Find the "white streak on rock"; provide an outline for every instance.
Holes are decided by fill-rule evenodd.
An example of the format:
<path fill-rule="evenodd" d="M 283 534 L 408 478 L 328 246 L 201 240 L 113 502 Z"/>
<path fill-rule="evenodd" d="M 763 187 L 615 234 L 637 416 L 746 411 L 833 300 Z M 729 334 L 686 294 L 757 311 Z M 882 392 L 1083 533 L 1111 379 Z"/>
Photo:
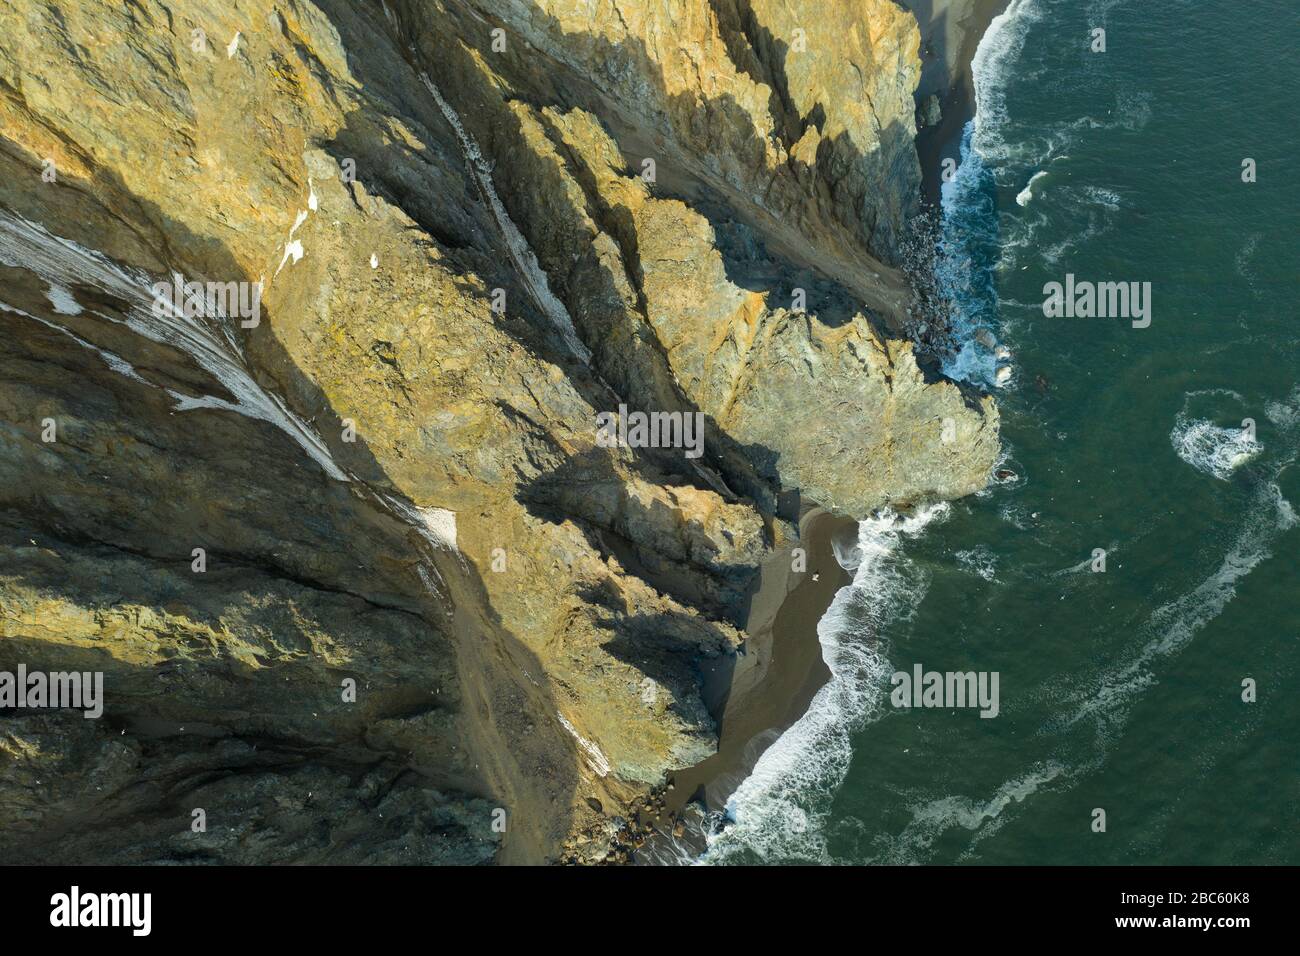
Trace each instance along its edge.
<path fill-rule="evenodd" d="M 601 777 L 607 776 L 611 768 L 608 760 L 598 746 L 581 735 L 565 716 L 557 710 L 557 716 L 563 727 L 572 735 L 586 755 L 588 766 Z"/>
<path fill-rule="evenodd" d="M 145 338 L 184 353 L 232 395 L 233 401 L 210 395 L 190 396 L 167 388 L 178 413 L 202 409 L 232 412 L 273 424 L 300 446 L 331 478 L 361 487 L 399 520 L 413 527 L 434 550 L 457 552 L 456 514 L 438 507 L 420 507 L 394 495 L 374 492 L 336 464 L 323 440 L 276 395 L 263 389 L 254 379 L 230 327 L 220 316 L 192 315 L 176 309 L 170 298 L 153 296 L 154 280 L 146 273 L 119 264 L 100 253 L 48 232 L 42 225 L 0 209 L 0 264 L 25 269 L 39 276 L 53 288 L 81 284 L 102 290 L 124 303 L 125 318 L 121 320 L 93 311 L 101 319 L 122 325 Z M 87 341 L 64 327 L 0 302 L 0 308 L 45 324 L 99 354 L 114 371 L 149 386 L 124 359 Z M 431 560 L 421 562 L 417 569 L 422 581 L 436 597 L 444 592 L 435 579 L 441 577 Z"/>
<path fill-rule="evenodd" d="M 187 316 L 167 298 L 156 300 L 152 292 L 153 280 L 143 272 L 121 266 L 101 254 L 62 237 L 52 235 L 40 225 L 0 209 L 0 262 L 36 273 L 49 283 L 67 286 L 82 284 L 102 290 L 127 303 L 125 325 L 137 334 L 185 353 L 233 395 L 236 401 L 219 406 L 193 403 L 186 407 L 221 407 L 270 423 L 285 432 L 336 481 L 350 480 L 335 463 L 323 441 L 277 396 L 262 389 L 252 377 L 229 326 L 217 317 L 203 315 Z"/>
<path fill-rule="evenodd" d="M 590 362 L 590 352 L 580 340 L 566 308 L 550 290 L 548 281 L 533 251 L 509 215 L 499 198 L 492 183 L 489 166 L 476 143 L 462 125 L 457 114 L 426 74 L 421 72 L 420 78 L 432 96 L 457 137 L 472 175 L 489 206 L 518 274 L 536 305 L 550 322 L 569 350 L 584 363 Z"/>
<path fill-rule="evenodd" d="M 147 385 L 151 384 L 141 377 L 130 363 L 114 353 L 94 345 L 67 329 L 61 326 L 0 301 L 0 309 L 36 321 L 69 337 L 79 345 L 97 353 L 113 371 Z"/>

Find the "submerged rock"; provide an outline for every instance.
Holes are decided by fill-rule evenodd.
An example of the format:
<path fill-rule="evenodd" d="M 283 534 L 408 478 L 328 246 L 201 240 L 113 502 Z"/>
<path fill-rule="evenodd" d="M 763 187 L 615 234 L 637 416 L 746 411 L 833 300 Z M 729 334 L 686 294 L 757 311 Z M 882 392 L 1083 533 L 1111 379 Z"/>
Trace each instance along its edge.
<path fill-rule="evenodd" d="M 937 94 L 930 94 L 922 103 L 919 110 L 920 126 L 931 127 L 939 125 L 942 120 L 942 114 L 940 98 Z"/>

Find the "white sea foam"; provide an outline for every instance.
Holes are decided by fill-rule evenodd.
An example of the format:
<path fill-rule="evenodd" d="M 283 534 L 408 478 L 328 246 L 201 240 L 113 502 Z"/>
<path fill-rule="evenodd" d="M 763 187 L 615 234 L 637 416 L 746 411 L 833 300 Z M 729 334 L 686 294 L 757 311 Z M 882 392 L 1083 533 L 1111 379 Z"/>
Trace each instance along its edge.
<path fill-rule="evenodd" d="M 1089 555 L 1077 564 L 1052 572 L 1053 576 L 1060 577 L 1095 573 L 1094 568 L 1096 561 L 1095 556 Z M 1112 542 L 1104 549 L 1108 560 L 1121 548 L 1117 542 Z"/>
<path fill-rule="evenodd" d="M 1295 461 L 1300 420 L 1300 391 L 1294 391 L 1287 400 L 1268 404 L 1282 430 L 1283 456 L 1274 461 L 1265 478 L 1254 487 L 1238 532 L 1217 568 L 1196 587 L 1155 610 L 1140 631 L 1145 638 L 1141 649 L 1131 660 L 1108 671 L 1095 685 L 1096 689 L 1079 706 L 1069 723 L 1091 716 L 1104 716 L 1109 724 L 1122 723 L 1127 704 L 1139 691 L 1155 682 L 1151 664 L 1182 649 L 1201 628 L 1220 615 L 1235 595 L 1237 583 L 1271 555 L 1273 539 L 1298 524 L 1294 508 L 1282 493 L 1275 479 Z M 1215 394 L 1240 399 L 1238 394 L 1224 389 L 1190 393 L 1190 397 Z M 1230 445 L 1235 439 L 1229 438 L 1222 441 Z M 1208 463 L 1202 470 L 1213 471 Z"/>
<path fill-rule="evenodd" d="M 898 546 L 950 512 L 944 502 L 903 517 L 888 510 L 860 523 L 855 547 L 837 550 L 836 558 L 854 570 L 853 583 L 839 590 L 816 630 L 831 678 L 817 693 L 805 714 L 762 754 L 752 772 L 727 802 L 725 827 L 710 835 L 704 862 L 723 862 L 752 855 L 768 860 L 825 861 L 828 856 L 823 829 L 830 801 L 848 771 L 853 733 L 883 712 L 891 666 L 883 650 L 891 627 L 910 616 L 925 593 L 929 577 L 902 554 Z"/>
<path fill-rule="evenodd" d="M 1140 131 L 1148 125 L 1153 115 L 1152 98 L 1151 92 L 1123 90 L 1117 97 L 1116 109 L 1119 115 L 1118 127 L 1130 131 Z"/>
<path fill-rule="evenodd" d="M 912 819 L 899 834 L 881 839 L 885 851 L 877 862 L 894 865 L 914 865 L 925 861 L 927 852 L 934 841 L 949 829 L 958 827 L 975 832 L 973 843 L 987 837 L 1001 828 L 1006 819 L 1002 815 L 1007 808 L 1020 803 L 1054 781 L 1068 770 L 1065 766 L 1054 761 L 1048 761 L 1034 766 L 1018 776 L 1005 782 L 987 800 L 960 795 L 946 795 L 934 798 L 921 798 L 907 809 Z"/>
<path fill-rule="evenodd" d="M 1193 417 L 1189 410 L 1194 400 L 1204 396 L 1216 394 L 1229 396 L 1240 403 L 1242 397 L 1234 392 L 1223 390 L 1189 392 L 1170 434 L 1171 444 L 1180 458 L 1200 471 L 1222 480 L 1228 480 L 1236 469 L 1259 454 L 1263 449 L 1262 445 L 1247 427 L 1224 427 L 1204 418 Z"/>
<path fill-rule="evenodd" d="M 995 581 L 997 558 L 994 552 L 987 546 L 981 545 L 974 548 L 961 550 L 954 553 L 954 557 L 960 565 L 986 581 L 991 582 Z"/>
<path fill-rule="evenodd" d="M 1110 227 L 1109 219 L 1102 213 L 1092 210 L 1087 213 L 1088 224 L 1080 230 L 1066 236 L 1058 242 L 1040 248 L 1041 259 L 1049 266 L 1055 266 L 1067 252 L 1085 246 L 1106 232 Z"/>
<path fill-rule="evenodd" d="M 1048 175 L 1048 171 L 1044 170 L 1040 170 L 1033 175 L 1028 182 L 1025 187 L 1016 197 L 1017 204 L 1023 207 L 1027 205 L 1034 197 L 1034 184 Z"/>
<path fill-rule="evenodd" d="M 635 854 L 636 863 L 640 865 L 669 866 L 687 866 L 700 864 L 699 848 L 706 845 L 709 833 L 714 831 L 720 824 L 721 813 L 717 811 L 707 811 L 697 802 L 690 802 L 683 808 L 676 821 L 683 829 L 681 837 L 674 836 L 673 831 L 662 826 L 656 828 L 655 832 Z"/>
<path fill-rule="evenodd" d="M 1297 429 L 1300 425 L 1300 387 L 1296 387 L 1285 401 L 1270 401 L 1265 404 L 1265 415 L 1272 423 L 1289 432 Z"/>
<path fill-rule="evenodd" d="M 1125 0 L 1094 0 L 1088 5 L 1087 14 L 1089 24 L 1097 26 L 1107 27 L 1109 14 L 1111 9 L 1125 2 Z"/>
<path fill-rule="evenodd" d="M 1256 274 L 1251 267 L 1262 233 L 1254 233 L 1249 236 L 1235 257 L 1235 265 L 1236 271 L 1246 282 L 1253 295 L 1259 296 L 1260 292 Z"/>
<path fill-rule="evenodd" d="M 929 846 L 946 830 L 957 827 L 975 831 L 966 854 L 1005 823 L 1003 812 L 1036 792 L 1069 786 L 1098 769 L 1127 723 L 1131 706 L 1142 694 L 1158 683 L 1157 664 L 1181 652 L 1201 630 L 1221 615 L 1235 597 L 1241 581 L 1272 555 L 1276 538 L 1300 525 L 1294 506 L 1283 495 L 1275 479 L 1296 460 L 1300 444 L 1300 387 L 1283 400 L 1267 404 L 1268 418 L 1282 430 L 1283 455 L 1273 462 L 1266 479 L 1255 485 L 1236 534 L 1218 566 L 1196 586 L 1154 610 L 1139 629 L 1139 646 L 1131 656 L 1109 667 L 1065 699 L 1067 717 L 1040 730 L 1040 735 L 1055 736 L 1077 726 L 1094 727 L 1095 750 L 1085 759 L 1046 761 L 1005 782 L 990 800 L 983 801 L 960 794 L 921 799 L 912 808 L 913 820 L 900 835 L 886 839 L 888 862 L 923 863 Z M 1237 393 L 1220 389 L 1190 394 L 1242 398 Z"/>
<path fill-rule="evenodd" d="M 1102 206 L 1109 210 L 1114 211 L 1118 210 L 1122 204 L 1122 197 L 1114 190 L 1092 185 L 1083 187 L 1083 193 L 1089 202 Z"/>
<path fill-rule="evenodd" d="M 950 829 L 963 828 L 974 833 L 963 855 L 968 857 L 978 843 L 996 833 L 1006 821 L 1003 813 L 1038 792 L 1070 786 L 1101 766 L 1112 742 L 1120 737 L 1133 702 L 1158 682 L 1154 665 L 1184 649 L 1200 630 L 1220 615 L 1235 596 L 1239 582 L 1272 554 L 1272 543 L 1278 534 L 1297 525 L 1297 516 L 1274 482 L 1262 483 L 1250 503 L 1240 531 L 1218 567 L 1194 589 L 1156 609 L 1141 628 L 1142 645 L 1130 659 L 1109 669 L 1074 698 L 1072 711 L 1057 727 L 1043 729 L 1046 734 L 1059 733 L 1083 722 L 1096 725 L 1096 751 L 1084 759 L 1043 761 L 1005 782 L 987 799 L 958 794 L 922 798 L 909 807 L 912 819 L 898 835 L 879 838 L 885 849 L 881 862 L 896 864 L 925 863 L 932 843 Z"/>
<path fill-rule="evenodd" d="M 1003 128 L 1009 121 L 1005 97 L 1006 79 L 1015 68 L 1029 28 L 1042 16 L 1039 0 L 1011 0 L 1006 10 L 993 19 L 977 47 L 970 67 L 976 103 L 975 133 L 973 143 L 976 153 L 985 161 L 1003 157 L 1006 146 L 1001 134 Z"/>
<path fill-rule="evenodd" d="M 1206 420 L 1187 420 L 1180 418 L 1171 433 L 1171 442 L 1179 457 L 1199 470 L 1222 480 L 1227 480 L 1237 468 L 1262 451 L 1262 444 L 1251 438 L 1245 429 L 1220 427 Z"/>
<path fill-rule="evenodd" d="M 1125 720 L 1129 703 L 1142 690 L 1155 682 L 1154 663 L 1183 649 L 1204 626 L 1219 616 L 1235 596 L 1238 583 L 1263 561 L 1272 556 L 1272 541 L 1278 534 L 1297 525 L 1296 514 L 1276 483 L 1269 481 L 1260 484 L 1254 492 L 1241 528 L 1228 551 L 1214 572 L 1190 591 L 1156 609 L 1142 628 L 1146 641 L 1133 659 L 1105 674 L 1094 693 L 1080 705 L 1070 720 L 1071 724 L 1088 717 L 1101 717 L 1113 730 Z"/>
<path fill-rule="evenodd" d="M 1030 25 L 1040 17 L 1039 0 L 1012 0 L 1006 10 L 994 19 L 980 41 L 971 66 L 976 106 L 975 117 L 964 130 L 960 163 L 955 175 L 940 188 L 943 222 L 936 269 L 939 285 L 953 303 L 952 324 L 960 344 L 955 353 L 943 361 L 943 372 L 951 378 L 990 385 L 995 383 L 998 362 L 991 352 L 977 345 L 974 338 L 980 330 L 989 330 L 996 321 L 997 301 L 991 279 L 973 262 L 978 250 L 999 247 L 997 211 L 987 191 L 993 168 L 1008 159 L 1013 152 L 1003 134 L 1008 118 L 1004 90 L 1006 79 L 1015 68 Z M 1022 195 L 1026 204 L 1032 196 L 1032 185 Z"/>

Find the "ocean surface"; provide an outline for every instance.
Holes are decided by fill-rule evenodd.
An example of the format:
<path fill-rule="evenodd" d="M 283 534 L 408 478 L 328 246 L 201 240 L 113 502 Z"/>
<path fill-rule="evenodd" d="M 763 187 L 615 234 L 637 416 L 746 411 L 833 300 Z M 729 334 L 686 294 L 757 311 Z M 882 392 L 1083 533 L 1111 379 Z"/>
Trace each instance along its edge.
<path fill-rule="evenodd" d="M 1300 6 L 1289 0 L 1015 0 L 985 35 L 973 66 L 979 114 L 967 129 L 961 167 L 944 188 L 942 271 L 966 345 L 947 365 L 953 376 L 988 382 L 999 364 L 989 341 L 1009 348 L 1012 377 L 1000 394 L 1007 477 L 978 496 L 903 516 L 877 515 L 861 523 L 858 546 L 837 556 L 853 575 L 817 628 L 832 680 L 735 793 L 703 859 L 707 863 L 1300 864 L 1300 303 L 1300 201 L 1294 169 L 1300 142 L 1293 92 L 1300 87 Z M 976 708 L 896 708 L 890 702 L 891 674 L 923 669 L 998 673 L 999 714 L 983 720 Z M 1044 285 L 1075 280 L 1151 283 L 1150 326 L 1137 329 L 1130 318 L 1046 318 Z M 1257 182 L 1243 182 L 1243 159 L 1254 159 Z M 1105 30 L 1105 53 L 1091 50 L 1097 28 Z M 1242 700 L 1246 680 L 1255 682 L 1254 702 Z"/>

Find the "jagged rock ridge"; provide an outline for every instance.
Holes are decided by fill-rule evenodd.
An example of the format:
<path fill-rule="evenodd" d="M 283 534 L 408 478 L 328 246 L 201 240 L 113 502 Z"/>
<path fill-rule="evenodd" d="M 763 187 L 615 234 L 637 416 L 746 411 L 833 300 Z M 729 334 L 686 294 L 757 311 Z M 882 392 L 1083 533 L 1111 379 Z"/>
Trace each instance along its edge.
<path fill-rule="evenodd" d="M 993 403 L 925 372 L 897 332 L 910 305 L 907 281 L 891 264 L 919 182 L 912 146 L 917 30 L 891 2 L 363 2 L 21 2 L 0 11 L 0 468 L 0 665 L 105 671 L 108 702 L 99 722 L 71 712 L 10 712 L 0 730 L 0 858 L 7 861 L 462 862 L 604 858 L 620 812 L 671 771 L 712 753 L 717 729 L 700 696 L 699 661 L 731 655 L 742 640 L 745 594 L 763 557 L 787 539 L 801 498 L 852 514 L 981 488 L 997 450 Z M 705 414 L 706 454 L 696 463 L 671 450 L 598 447 L 594 420 L 617 406 Z M 155 314 L 149 288 L 176 275 L 199 282 L 263 282 L 256 326 L 218 315 Z M 190 829 L 193 808 L 206 810 L 207 833 Z"/>

